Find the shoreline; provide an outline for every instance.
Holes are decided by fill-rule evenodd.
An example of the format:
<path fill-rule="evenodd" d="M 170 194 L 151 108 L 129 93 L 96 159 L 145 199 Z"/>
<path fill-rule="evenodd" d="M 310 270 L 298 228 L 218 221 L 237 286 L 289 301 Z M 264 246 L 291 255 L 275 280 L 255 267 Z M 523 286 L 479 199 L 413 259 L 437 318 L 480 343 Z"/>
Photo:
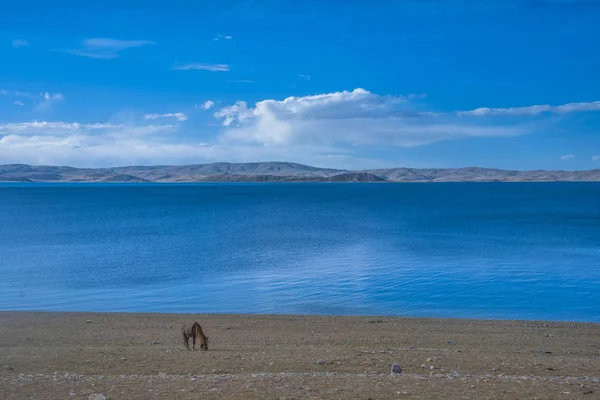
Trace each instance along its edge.
<path fill-rule="evenodd" d="M 208 313 L 196 314 L 209 317 L 231 317 L 238 316 L 262 318 L 279 317 L 304 318 L 368 318 L 375 319 L 380 318 L 406 320 L 421 320 L 479 322 L 522 323 L 546 323 L 567 324 L 600 325 L 600 321 L 563 320 L 557 319 L 531 319 L 509 318 L 488 318 L 466 317 L 421 316 L 403 315 L 371 314 L 357 314 L 353 315 L 341 314 L 302 314 L 272 313 L 247 313 L 231 312 L 213 313 Z M 184 316 L 195 315 L 188 312 L 133 311 L 82 311 L 60 310 L 26 309 L 0 309 L 0 315 L 8 313 L 60 314 L 80 314 L 103 315 L 174 316 Z"/>
<path fill-rule="evenodd" d="M 87 399 L 90 394 L 100 393 L 111 399 L 277 398 L 411 398 L 420 399 L 473 398 L 562 398 L 562 392 L 570 392 L 570 398 L 594 398 L 600 391 L 600 325 L 595 323 L 370 316 L 322 316 L 309 315 L 119 313 L 0 311 L 0 398 L 13 399 L 29 398 L 42 399 L 64 398 Z M 210 340 L 208 351 L 186 351 L 183 345 L 180 331 L 181 323 L 197 320 Z M 392 363 L 399 363 L 404 371 L 399 375 L 389 375 Z"/>

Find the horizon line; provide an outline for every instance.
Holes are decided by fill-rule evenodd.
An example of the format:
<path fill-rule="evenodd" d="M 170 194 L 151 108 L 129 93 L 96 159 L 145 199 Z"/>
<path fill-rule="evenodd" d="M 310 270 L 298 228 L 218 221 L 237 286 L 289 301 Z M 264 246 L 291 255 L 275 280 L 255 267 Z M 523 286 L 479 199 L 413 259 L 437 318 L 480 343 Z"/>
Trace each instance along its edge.
<path fill-rule="evenodd" d="M 290 161 L 257 161 L 241 162 L 216 161 L 212 162 L 188 164 L 138 164 L 120 165 L 101 167 L 79 167 L 70 165 L 52 164 L 5 163 L 0 165 L 0 167 L 13 166 L 44 167 L 66 168 L 96 170 L 121 168 L 150 167 L 178 167 L 201 166 L 220 164 L 240 165 L 249 164 L 291 164 L 300 166 L 325 170 L 348 172 L 354 172 L 375 171 L 399 169 L 416 170 L 446 170 L 469 169 L 475 169 L 492 170 L 510 172 L 532 172 L 536 171 L 555 172 L 579 172 L 598 171 L 600 168 L 585 169 L 579 170 L 551 169 L 511 169 L 487 167 L 476 166 L 476 165 L 461 167 L 416 167 L 402 166 L 373 168 L 355 169 L 350 169 L 323 167 Z"/>

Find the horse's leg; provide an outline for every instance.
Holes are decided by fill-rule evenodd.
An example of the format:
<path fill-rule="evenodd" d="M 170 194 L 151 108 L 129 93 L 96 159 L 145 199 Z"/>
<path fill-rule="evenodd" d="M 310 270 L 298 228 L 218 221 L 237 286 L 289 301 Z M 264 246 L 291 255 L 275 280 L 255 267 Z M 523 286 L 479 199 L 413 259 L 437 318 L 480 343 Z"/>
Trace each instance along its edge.
<path fill-rule="evenodd" d="M 189 343 L 187 335 L 184 333 L 182 333 L 184 344 L 184 345 L 188 350 L 189 348 Z"/>
<path fill-rule="evenodd" d="M 195 350 L 196 338 L 196 336 L 193 336 L 193 345 L 192 349 Z"/>

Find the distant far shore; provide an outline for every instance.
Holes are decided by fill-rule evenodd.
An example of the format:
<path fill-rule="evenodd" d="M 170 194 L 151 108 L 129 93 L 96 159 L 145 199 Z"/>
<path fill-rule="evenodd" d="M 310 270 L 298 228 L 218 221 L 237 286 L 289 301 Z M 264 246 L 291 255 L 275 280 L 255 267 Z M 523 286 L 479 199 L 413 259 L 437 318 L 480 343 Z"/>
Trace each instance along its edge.
<path fill-rule="evenodd" d="M 105 398 L 109 399 L 282 398 L 333 398 L 337 399 L 396 398 L 451 399 L 460 398 L 554 398 L 567 391 L 571 398 L 592 398 L 600 392 L 600 324 L 576 323 L 373 317 L 347 317 L 272 315 L 238 315 L 28 312 L 0 312 L 0 399 Z M 209 351 L 185 350 L 180 330 L 182 323 L 198 321 L 209 338 Z M 403 371 L 399 374 L 391 374 L 392 363 L 397 363 Z"/>
<path fill-rule="evenodd" d="M 14 164 L 0 165 L 0 182 L 109 182 L 120 183 L 179 182 L 184 183 L 207 182 L 600 182 L 600 169 L 577 171 L 562 171 L 542 170 L 522 171 L 494 169 L 475 167 L 439 169 L 394 168 L 361 170 L 357 171 L 351 170 L 321 168 L 286 162 L 260 162 L 256 163 L 219 163 L 173 166 L 134 166 L 103 168 L 77 168 L 65 166 L 35 166 L 23 164 Z"/>

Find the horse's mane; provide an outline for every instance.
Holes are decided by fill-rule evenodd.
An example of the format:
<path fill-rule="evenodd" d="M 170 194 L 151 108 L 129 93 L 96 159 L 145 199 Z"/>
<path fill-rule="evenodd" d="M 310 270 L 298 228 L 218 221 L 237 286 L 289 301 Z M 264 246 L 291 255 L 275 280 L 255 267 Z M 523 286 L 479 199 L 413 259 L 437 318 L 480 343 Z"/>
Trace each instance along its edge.
<path fill-rule="evenodd" d="M 201 326 L 198 322 L 194 322 L 192 326 L 192 330 L 193 329 L 195 328 L 195 332 L 198 337 L 202 337 L 205 341 L 206 340 L 208 339 L 206 335 L 204 333 Z"/>

